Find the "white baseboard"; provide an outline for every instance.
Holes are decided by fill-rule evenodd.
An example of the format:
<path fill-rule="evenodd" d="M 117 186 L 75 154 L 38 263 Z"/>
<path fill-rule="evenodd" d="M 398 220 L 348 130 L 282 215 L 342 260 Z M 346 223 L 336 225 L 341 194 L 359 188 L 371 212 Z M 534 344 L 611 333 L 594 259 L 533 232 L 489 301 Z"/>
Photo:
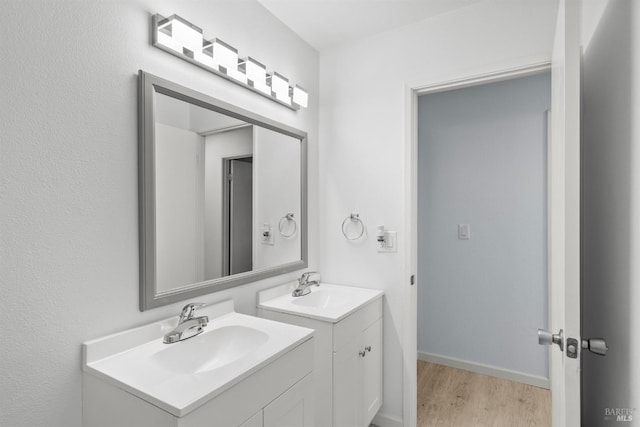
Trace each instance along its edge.
<path fill-rule="evenodd" d="M 403 427 L 403 423 L 401 419 L 388 415 L 379 412 L 379 413 L 375 415 L 374 420 L 373 418 L 371 426 L 382 427 Z"/>
<path fill-rule="evenodd" d="M 424 352 L 418 352 L 417 358 L 420 360 L 469 371 L 477 373 L 496 377 L 526 384 L 546 389 L 550 389 L 550 382 L 548 378 L 524 373 L 494 366 L 479 363 L 451 357 Z"/>

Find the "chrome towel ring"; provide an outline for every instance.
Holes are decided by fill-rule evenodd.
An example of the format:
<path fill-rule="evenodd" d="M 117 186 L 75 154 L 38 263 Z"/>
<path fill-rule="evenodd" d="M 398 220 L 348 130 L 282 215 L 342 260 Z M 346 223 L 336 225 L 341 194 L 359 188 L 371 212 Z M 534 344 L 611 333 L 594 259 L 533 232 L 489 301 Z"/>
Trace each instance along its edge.
<path fill-rule="evenodd" d="M 278 226 L 280 234 L 285 237 L 292 237 L 296 234 L 297 230 L 297 223 L 294 217 L 294 213 L 288 213 L 280 219 Z M 291 228 L 291 223 L 293 225 Z"/>
<path fill-rule="evenodd" d="M 362 237 L 364 233 L 365 229 L 364 224 L 360 218 L 358 213 L 352 213 L 347 217 L 346 217 L 342 224 L 342 232 L 345 237 L 349 240 L 353 241 L 358 239 Z M 347 229 L 349 224 L 354 223 L 356 227 L 359 227 L 359 232 L 356 232 L 350 235 Z"/>

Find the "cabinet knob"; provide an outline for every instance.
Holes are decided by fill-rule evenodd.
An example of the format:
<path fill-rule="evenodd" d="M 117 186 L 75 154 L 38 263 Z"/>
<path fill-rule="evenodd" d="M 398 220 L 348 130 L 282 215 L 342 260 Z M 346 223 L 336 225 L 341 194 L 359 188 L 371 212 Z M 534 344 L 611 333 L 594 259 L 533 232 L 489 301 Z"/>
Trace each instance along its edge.
<path fill-rule="evenodd" d="M 370 345 L 368 346 L 366 346 L 365 349 L 367 352 L 371 352 L 372 348 Z"/>
<path fill-rule="evenodd" d="M 361 357 L 365 357 L 366 356 L 366 352 L 367 351 L 363 350 L 359 352 L 359 356 Z"/>

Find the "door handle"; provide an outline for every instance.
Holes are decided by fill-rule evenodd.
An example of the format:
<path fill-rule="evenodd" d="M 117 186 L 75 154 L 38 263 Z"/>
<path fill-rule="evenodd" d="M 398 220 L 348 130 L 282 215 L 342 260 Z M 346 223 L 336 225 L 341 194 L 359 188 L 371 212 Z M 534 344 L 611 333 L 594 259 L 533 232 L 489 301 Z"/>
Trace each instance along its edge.
<path fill-rule="evenodd" d="M 592 338 L 588 339 L 583 339 L 581 344 L 582 348 L 588 350 L 593 353 L 598 355 L 605 356 L 608 350 L 608 347 L 605 340 L 601 338 Z"/>
<path fill-rule="evenodd" d="M 538 341 L 540 345 L 548 345 L 557 344 L 560 348 L 561 351 L 564 351 L 564 344 L 563 331 L 561 328 L 557 334 L 553 334 L 546 330 L 538 329 Z"/>
<path fill-rule="evenodd" d="M 538 329 L 538 341 L 540 345 L 547 345 L 556 344 L 560 347 L 561 351 L 564 351 L 564 340 L 563 331 L 561 328 L 558 334 L 553 334 L 550 332 L 542 329 Z M 590 339 L 581 339 L 581 345 L 582 349 L 588 350 L 593 353 L 598 355 L 605 356 L 608 350 L 608 346 L 603 338 L 592 338 Z M 574 358 L 578 357 L 578 340 L 571 338 L 567 338 L 567 357 Z"/>

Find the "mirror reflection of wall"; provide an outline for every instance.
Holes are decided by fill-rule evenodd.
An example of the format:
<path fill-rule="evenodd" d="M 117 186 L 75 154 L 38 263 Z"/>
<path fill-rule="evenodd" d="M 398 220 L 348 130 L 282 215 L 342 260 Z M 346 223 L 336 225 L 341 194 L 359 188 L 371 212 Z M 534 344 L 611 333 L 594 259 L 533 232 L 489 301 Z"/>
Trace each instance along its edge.
<path fill-rule="evenodd" d="M 288 213 L 293 213 L 294 218 L 300 218 L 300 179 L 291 179 L 291 176 L 300 176 L 300 143 L 293 138 L 267 129 L 256 127 L 254 134 L 254 144 L 255 162 L 254 167 L 257 190 L 254 199 L 256 204 L 254 225 L 256 228 L 253 234 L 261 236 L 264 223 L 270 224 L 275 241 L 275 246 L 268 245 L 259 238 L 254 243 L 254 268 L 258 269 L 290 262 L 300 257 L 300 237 L 296 234 L 290 237 L 286 237 L 281 234 L 279 228 L 280 221 Z"/>
<path fill-rule="evenodd" d="M 204 209 L 204 202 L 202 186 L 204 182 L 203 151 L 203 138 L 192 132 L 160 123 L 156 123 L 156 208 L 157 249 L 156 253 L 157 265 L 158 291 L 166 291 L 178 285 L 186 285 L 204 280 L 204 235 L 203 231 Z"/>
<path fill-rule="evenodd" d="M 301 239 L 299 234 L 288 235 L 291 221 L 286 219 L 287 233 L 279 233 L 279 222 L 288 214 L 293 214 L 293 218 L 301 218 L 301 151 L 300 140 L 157 92 L 154 96 L 155 118 L 156 272 L 156 292 L 163 292 L 222 277 L 276 266 L 301 260 Z M 272 234 L 268 242 L 263 235 L 265 225 L 269 226 Z"/>

